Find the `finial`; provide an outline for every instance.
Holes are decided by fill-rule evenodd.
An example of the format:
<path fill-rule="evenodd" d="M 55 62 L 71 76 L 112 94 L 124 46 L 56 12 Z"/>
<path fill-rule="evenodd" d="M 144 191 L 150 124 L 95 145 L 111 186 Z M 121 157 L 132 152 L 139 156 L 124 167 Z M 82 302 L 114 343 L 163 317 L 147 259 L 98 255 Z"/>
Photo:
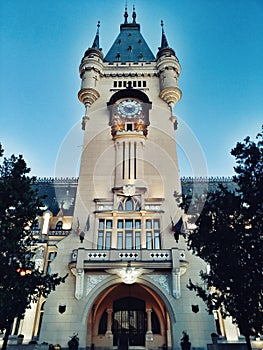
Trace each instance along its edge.
<path fill-rule="evenodd" d="M 162 32 L 161 45 L 161 49 L 169 47 L 168 46 L 168 42 L 166 36 L 164 32 L 164 23 L 162 19 L 161 22 Z"/>
<path fill-rule="evenodd" d="M 98 21 L 97 26 L 97 34 L 99 34 L 100 22 L 101 21 Z"/>
<path fill-rule="evenodd" d="M 94 41 L 92 47 L 92 48 L 99 49 L 99 35 L 100 21 L 98 21 L 97 25 L 97 29 Z"/>
<path fill-rule="evenodd" d="M 136 16 L 135 7 L 133 4 L 133 15 L 132 13 L 133 20 L 134 25 L 136 22 Z"/>
<path fill-rule="evenodd" d="M 128 23 L 127 18 L 128 18 L 127 5 L 127 0 L 125 6 L 124 20 L 124 24 L 127 24 Z"/>

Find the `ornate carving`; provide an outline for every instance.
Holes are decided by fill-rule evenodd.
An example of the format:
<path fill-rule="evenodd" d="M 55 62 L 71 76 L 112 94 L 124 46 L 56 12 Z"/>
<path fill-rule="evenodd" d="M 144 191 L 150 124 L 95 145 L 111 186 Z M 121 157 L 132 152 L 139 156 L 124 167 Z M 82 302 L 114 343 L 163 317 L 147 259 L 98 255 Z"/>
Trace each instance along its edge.
<path fill-rule="evenodd" d="M 79 100 L 86 106 L 91 106 L 100 96 L 99 92 L 97 90 L 90 88 L 84 88 L 79 91 L 78 96 Z"/>
<path fill-rule="evenodd" d="M 79 300 L 83 297 L 84 285 L 84 270 L 82 269 L 77 269 L 76 279 L 75 292 L 75 297 L 78 301 Z"/>
<path fill-rule="evenodd" d="M 174 271 L 172 271 L 172 294 L 175 299 L 179 299 L 181 296 L 180 278 L 180 268 L 176 268 L 178 269 L 174 269 Z"/>
<path fill-rule="evenodd" d="M 123 188 L 123 194 L 126 196 L 134 196 L 135 194 L 135 186 L 133 185 L 124 185 Z"/>
<path fill-rule="evenodd" d="M 149 277 L 155 282 L 161 286 L 168 294 L 170 294 L 169 283 L 169 277 L 170 276 L 166 275 L 153 274 L 148 276 Z"/>
<path fill-rule="evenodd" d="M 95 287 L 101 282 L 105 280 L 105 279 L 109 277 L 106 275 L 91 275 L 87 276 L 87 286 L 86 295 L 88 295 L 94 287 Z"/>
<path fill-rule="evenodd" d="M 180 89 L 176 87 L 170 87 L 163 89 L 160 93 L 160 98 L 169 105 L 170 104 L 175 104 L 181 99 L 182 93 Z"/>

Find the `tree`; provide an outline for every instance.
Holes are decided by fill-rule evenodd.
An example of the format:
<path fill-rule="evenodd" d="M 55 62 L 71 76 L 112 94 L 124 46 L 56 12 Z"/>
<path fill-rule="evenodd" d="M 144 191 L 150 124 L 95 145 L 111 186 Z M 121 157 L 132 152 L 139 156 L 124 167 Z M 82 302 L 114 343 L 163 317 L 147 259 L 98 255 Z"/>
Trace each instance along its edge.
<path fill-rule="evenodd" d="M 5 332 L 4 340 L 2 349 L 6 349 L 8 339 L 13 321 L 17 317 L 18 319 L 22 318 L 26 310 L 32 302 L 36 302 L 40 296 L 47 297 L 50 292 L 59 284 L 65 280 L 65 277 L 60 277 L 56 274 L 50 275 L 44 275 L 42 271 L 35 267 L 34 258 L 36 245 L 36 241 L 30 228 L 36 218 L 41 206 L 41 198 L 38 197 L 38 192 L 35 186 L 35 178 L 27 175 L 30 171 L 21 155 L 17 157 L 12 155 L 9 159 L 5 158 L 0 166 L 0 274 L 0 329 Z M 3 154 L 3 150 L 0 143 L 0 158 Z"/>
<path fill-rule="evenodd" d="M 263 258 L 263 249 L 262 245 L 263 231 L 263 142 L 262 133 L 257 135 L 256 143 L 248 137 L 242 142 L 238 142 L 236 146 L 230 153 L 236 158 L 235 174 L 233 181 L 236 187 L 232 191 L 220 184 L 215 193 L 208 193 L 204 207 L 200 215 L 192 213 L 190 222 L 195 222 L 195 228 L 188 235 L 188 247 L 196 255 L 203 259 L 211 267 L 209 272 L 200 271 L 201 278 L 205 284 L 206 288 L 190 281 L 188 287 L 196 292 L 206 302 L 209 312 L 220 309 L 224 316 L 230 315 L 239 327 L 240 331 L 246 338 L 247 348 L 251 350 L 250 335 L 262 333 L 263 315 L 263 268 L 262 264 Z M 194 200 L 197 213 L 201 198 Z M 184 201 L 185 206 L 189 208 L 189 203 Z"/>

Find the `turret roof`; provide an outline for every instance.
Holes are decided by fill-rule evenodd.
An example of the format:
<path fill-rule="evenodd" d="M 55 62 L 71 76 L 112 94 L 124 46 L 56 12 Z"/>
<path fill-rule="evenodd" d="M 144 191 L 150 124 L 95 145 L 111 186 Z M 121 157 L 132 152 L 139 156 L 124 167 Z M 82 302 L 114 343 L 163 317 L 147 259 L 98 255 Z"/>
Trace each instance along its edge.
<path fill-rule="evenodd" d="M 120 25 L 120 32 L 118 36 L 109 50 L 104 59 L 105 62 L 111 62 L 109 63 L 118 62 L 124 63 L 129 62 L 151 62 L 155 61 L 155 57 L 144 39 L 140 31 L 140 25 L 136 21 L 136 15 L 134 7 L 132 17 L 133 18 L 132 23 L 128 23 L 128 19 L 127 7 L 124 14 L 124 23 Z"/>

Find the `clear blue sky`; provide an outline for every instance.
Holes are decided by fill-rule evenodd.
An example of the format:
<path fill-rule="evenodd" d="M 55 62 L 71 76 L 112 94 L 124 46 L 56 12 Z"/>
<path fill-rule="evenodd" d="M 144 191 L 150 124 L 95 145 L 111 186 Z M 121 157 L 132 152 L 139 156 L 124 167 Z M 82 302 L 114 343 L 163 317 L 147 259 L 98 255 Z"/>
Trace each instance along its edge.
<path fill-rule="evenodd" d="M 46 177 L 57 175 L 54 171 L 58 151 L 66 135 L 78 126 L 79 136 L 71 144 L 77 158 L 81 150 L 82 138 L 80 122 L 84 112 L 83 106 L 76 97 L 80 87 L 78 67 L 84 52 L 92 43 L 95 35 L 97 21 L 101 20 L 100 43 L 105 55 L 119 32 L 119 26 L 123 21 L 125 0 L 38 0 L 4 0 L 0 2 L 1 95 L 0 99 L 1 107 L 0 140 L 8 156 L 12 153 L 23 154 L 34 175 Z M 141 24 L 141 32 L 155 55 L 160 45 L 161 30 L 160 21 L 164 21 L 168 43 L 176 52 L 182 67 L 179 85 L 183 93 L 182 100 L 175 106 L 174 113 L 186 123 L 199 142 L 207 163 L 208 175 L 213 176 L 232 175 L 234 162 L 230 152 L 237 142 L 243 140 L 248 134 L 254 138 L 261 129 L 263 118 L 263 0 L 172 0 L 168 1 L 154 0 L 128 0 L 128 11 L 131 15 L 133 2 L 135 4 L 137 15 L 137 22 Z M 187 161 L 183 150 L 179 148 L 181 176 L 193 175 L 190 162 Z M 69 162 L 59 176 L 77 176 L 76 170 Z M 179 122 L 178 139 L 182 138 Z"/>

